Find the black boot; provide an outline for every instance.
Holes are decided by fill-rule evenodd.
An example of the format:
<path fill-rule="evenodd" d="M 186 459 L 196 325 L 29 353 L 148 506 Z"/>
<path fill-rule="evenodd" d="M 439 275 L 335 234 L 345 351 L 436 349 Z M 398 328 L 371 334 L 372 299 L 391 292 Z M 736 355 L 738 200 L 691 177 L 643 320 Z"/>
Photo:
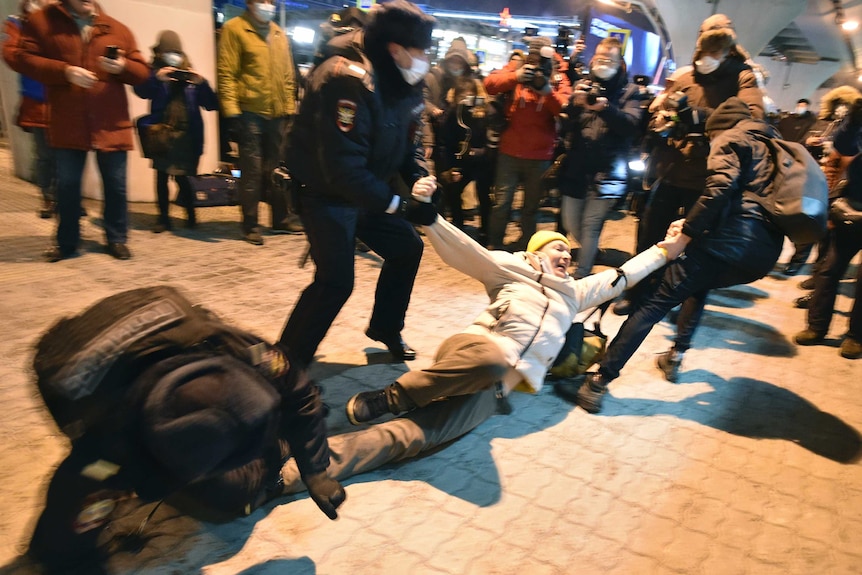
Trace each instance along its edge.
<path fill-rule="evenodd" d="M 379 390 L 362 392 L 355 395 L 349 399 L 346 405 L 346 414 L 351 424 L 358 425 L 374 420 L 386 414 L 391 413 L 396 415 L 402 412 L 400 408 L 390 402 L 390 394 L 387 393 L 387 389 L 381 389 Z"/>
<path fill-rule="evenodd" d="M 673 383 L 677 382 L 679 368 L 683 357 L 683 352 L 680 352 L 673 348 L 658 357 L 656 361 L 656 365 L 664 374 L 666 380 Z"/>

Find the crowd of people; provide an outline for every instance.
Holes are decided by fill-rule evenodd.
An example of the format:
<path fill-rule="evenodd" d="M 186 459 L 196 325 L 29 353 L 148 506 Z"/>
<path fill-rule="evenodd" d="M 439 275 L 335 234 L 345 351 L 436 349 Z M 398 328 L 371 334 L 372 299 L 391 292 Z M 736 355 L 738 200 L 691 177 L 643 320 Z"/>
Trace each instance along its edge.
<path fill-rule="evenodd" d="M 230 510 L 246 513 L 281 493 L 307 490 L 332 520 L 346 496 L 339 480 L 444 444 L 508 407 L 506 397 L 513 389 L 539 393 L 579 313 L 617 299 L 616 312 L 628 316 L 596 368 L 581 379 L 555 383 L 556 394 L 595 414 L 608 387 L 654 327 L 674 306 L 680 306 L 673 346 L 656 361 L 664 378 L 675 383 L 712 289 L 753 282 L 775 269 L 785 237 L 756 197 L 767 194 L 776 172 L 766 139 L 783 137 L 801 142 L 820 160 L 837 196 L 862 201 L 862 94 L 845 89 L 825 95 L 816 119 L 803 98 L 794 112 L 771 123 L 764 108 L 765 91 L 728 17 L 717 13 L 701 23 L 691 64 L 674 71 L 660 95 L 650 95 L 629 77 L 620 40 L 603 38 L 586 59 L 582 39 L 565 55 L 543 37 L 528 38 L 503 67 L 482 78 L 464 39 L 454 39 L 437 66 L 428 62 L 435 20 L 407 0 L 385 2 L 367 14 L 348 8 L 331 21 L 308 76 L 301 77 L 271 1 L 248 1 L 245 13 L 225 23 L 219 39 L 217 91 L 192 66 L 175 31 L 160 32 L 150 62 L 144 60 L 129 29 L 88 0 L 25 2 L 4 47 L 4 59 L 24 77 L 21 124 L 37 133 L 37 156 L 57 177 L 40 180 L 42 215 L 57 213 L 57 239 L 46 255 L 50 262 L 74 256 L 78 248 L 83 161 L 94 150 L 105 186 L 104 222 L 109 254 L 128 260 L 125 161 L 133 142 L 124 85 L 151 102 L 152 157 L 159 212 L 153 232 L 170 230 L 168 181 L 174 178 L 189 226 L 197 224 L 188 176 L 196 174 L 203 143 L 202 110 L 220 109 L 239 146 L 241 239 L 261 246 L 260 200 L 271 203 L 272 232 L 306 233 L 315 270 L 274 345 L 209 316 L 188 312 L 161 337 L 152 335 L 166 326 L 135 321 L 146 303 L 185 311 L 187 302 L 176 293 L 157 291 L 127 295 L 58 324 L 41 341 L 35 367 L 42 387 L 61 389 L 87 378 L 92 390 L 129 388 L 122 423 L 109 416 L 73 437 L 73 451 L 58 471 L 30 549 L 42 560 L 85 555 L 110 519 L 111 502 L 131 492 L 155 500 L 182 489 L 211 504 L 215 493 L 229 493 Z M 354 289 L 354 254 L 359 241 L 383 258 L 366 336 L 384 344 L 396 361 L 412 361 L 418 353 L 401 336 L 425 244 L 419 230 L 446 264 L 480 282 L 490 302 L 472 324 L 441 342 L 432 364 L 373 391 L 354 394 L 344 407 L 355 432 L 328 438 L 321 394 L 306 373 L 322 341 Z M 820 243 L 811 286 L 807 328 L 794 337 L 799 346 L 821 343 L 829 330 L 838 284 L 862 244 L 860 226 L 835 221 Z M 636 143 L 649 155 L 649 197 L 638 224 L 635 255 L 620 265 L 595 271 L 604 221 L 627 192 L 626 159 Z M 555 229 L 537 229 L 537 217 L 551 171 L 562 199 Z M 856 299 L 840 352 L 846 359 L 862 358 L 862 308 Z M 96 373 L 73 354 L 109 342 L 120 361 Z M 466 226 L 462 193 L 473 183 L 481 222 L 475 232 Z M 71 482 L 96 461 L 113 461 L 121 472 Z M 275 187 L 270 173 L 283 162 L 291 174 L 293 190 Z M 806 264 L 811 247 L 800 245 L 784 273 L 793 274 Z M 518 239 L 506 244 L 519 189 Z M 57 334 L 78 320 L 73 349 Z M 129 325 L 132 333 L 113 333 L 117 325 Z M 367 426 L 387 413 L 397 418 Z M 177 453 L 202 453 L 201 458 L 180 458 Z M 74 524 L 87 511 L 89 524 Z"/>

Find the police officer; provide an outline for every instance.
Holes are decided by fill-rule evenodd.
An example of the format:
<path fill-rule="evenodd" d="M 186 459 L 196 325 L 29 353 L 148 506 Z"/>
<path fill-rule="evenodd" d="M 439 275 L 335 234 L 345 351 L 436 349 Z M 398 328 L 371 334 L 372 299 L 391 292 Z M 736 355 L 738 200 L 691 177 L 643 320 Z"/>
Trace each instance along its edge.
<path fill-rule="evenodd" d="M 367 336 L 384 344 L 397 360 L 415 359 L 415 353 L 400 336 L 424 244 L 411 224 L 401 217 L 411 192 L 437 187 L 435 178 L 429 175 L 419 148 L 420 120 L 424 105 L 420 85 L 430 66 L 425 50 L 430 47 L 434 19 L 406 0 L 396 0 L 378 5 L 365 28 L 334 37 L 327 47 L 328 56 L 311 71 L 286 160 L 299 187 L 300 213 L 310 245 L 310 254 L 316 265 L 315 279 L 303 292 L 283 330 L 280 341 L 307 365 L 354 287 L 354 242 L 358 238 L 384 259 L 378 282 Z"/>

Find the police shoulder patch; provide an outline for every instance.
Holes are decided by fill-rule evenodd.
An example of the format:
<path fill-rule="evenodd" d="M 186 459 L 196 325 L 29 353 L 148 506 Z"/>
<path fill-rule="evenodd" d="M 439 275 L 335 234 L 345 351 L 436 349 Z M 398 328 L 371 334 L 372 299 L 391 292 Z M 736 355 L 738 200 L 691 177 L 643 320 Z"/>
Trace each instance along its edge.
<path fill-rule="evenodd" d="M 353 129 L 355 122 L 355 118 L 357 109 L 357 105 L 355 101 L 347 99 L 339 99 L 337 103 L 336 118 L 336 124 L 341 131 L 345 133 L 349 132 Z"/>

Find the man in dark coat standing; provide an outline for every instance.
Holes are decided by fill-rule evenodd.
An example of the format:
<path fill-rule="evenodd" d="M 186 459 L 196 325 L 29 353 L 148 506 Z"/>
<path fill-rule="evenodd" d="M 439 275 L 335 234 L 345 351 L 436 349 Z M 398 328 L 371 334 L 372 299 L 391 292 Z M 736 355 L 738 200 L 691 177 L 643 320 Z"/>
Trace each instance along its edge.
<path fill-rule="evenodd" d="M 280 341 L 306 365 L 311 362 L 319 344 L 354 289 L 354 252 L 356 237 L 384 259 L 377 285 L 375 301 L 366 336 L 383 343 L 397 360 L 413 360 L 415 353 L 400 336 L 424 244 L 411 224 L 401 217 L 412 191 L 436 188 L 436 179 L 428 173 L 420 147 L 421 117 L 424 107 L 421 83 L 429 69 L 427 50 L 435 20 L 406 0 L 396 0 L 379 5 L 372 13 L 366 28 L 335 37 L 328 46 L 329 56 L 311 71 L 287 158 L 295 182 L 299 185 L 300 212 L 316 267 L 314 280 L 303 292 L 283 330 Z"/>

